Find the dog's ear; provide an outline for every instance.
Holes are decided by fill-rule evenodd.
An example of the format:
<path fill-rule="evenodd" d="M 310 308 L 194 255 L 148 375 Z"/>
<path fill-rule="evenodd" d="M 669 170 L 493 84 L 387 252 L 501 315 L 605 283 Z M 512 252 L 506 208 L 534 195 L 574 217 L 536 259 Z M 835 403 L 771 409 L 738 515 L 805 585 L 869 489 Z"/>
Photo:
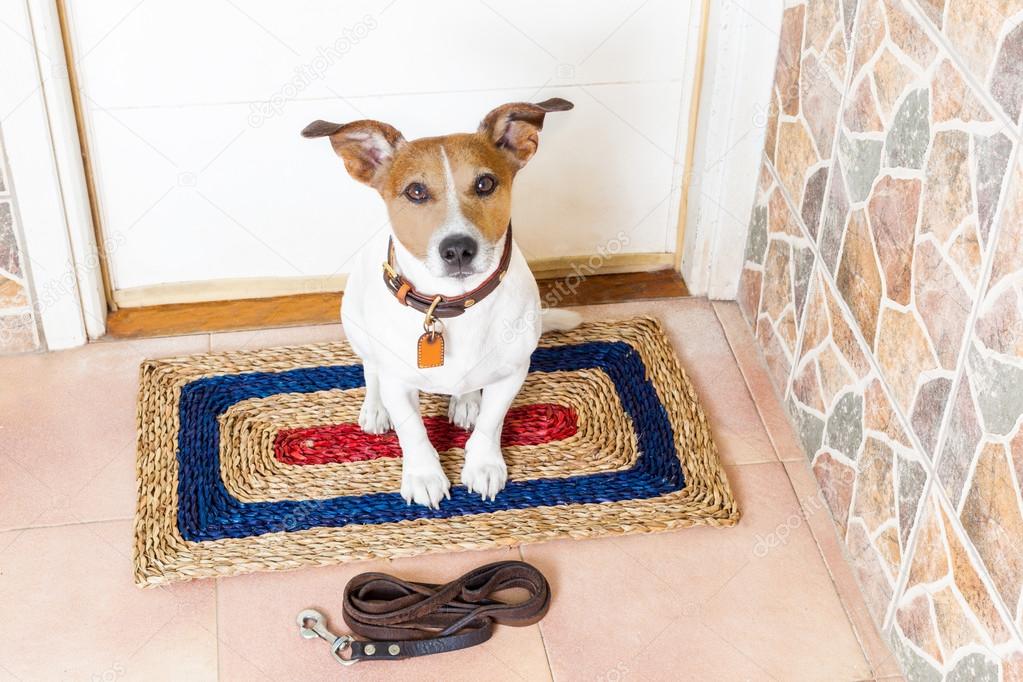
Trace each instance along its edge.
<path fill-rule="evenodd" d="M 395 151 L 405 144 L 405 139 L 399 131 L 388 124 L 372 120 L 360 120 L 345 124 L 340 124 L 317 120 L 302 129 L 302 136 L 307 138 L 328 137 L 335 152 L 343 159 L 346 169 L 353 178 L 368 185 L 376 187 L 393 159 Z"/>
<path fill-rule="evenodd" d="M 539 132 L 542 128 L 545 115 L 549 112 L 571 110 L 574 105 L 569 101 L 559 98 L 552 98 L 539 103 L 512 103 L 501 105 L 487 114 L 480 125 L 479 131 L 498 147 L 510 155 L 520 167 L 524 166 L 537 151 L 539 136 Z"/>

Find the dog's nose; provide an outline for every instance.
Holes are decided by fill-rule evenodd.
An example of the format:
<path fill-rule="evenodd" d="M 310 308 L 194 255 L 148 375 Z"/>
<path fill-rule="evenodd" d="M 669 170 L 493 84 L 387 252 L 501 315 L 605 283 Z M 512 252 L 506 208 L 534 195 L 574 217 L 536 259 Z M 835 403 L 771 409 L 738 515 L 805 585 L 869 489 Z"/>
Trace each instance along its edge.
<path fill-rule="evenodd" d="M 453 235 L 443 239 L 439 246 L 440 254 L 442 258 L 448 265 L 461 267 L 469 264 L 475 256 L 478 250 L 478 243 L 471 237 L 463 235 Z"/>

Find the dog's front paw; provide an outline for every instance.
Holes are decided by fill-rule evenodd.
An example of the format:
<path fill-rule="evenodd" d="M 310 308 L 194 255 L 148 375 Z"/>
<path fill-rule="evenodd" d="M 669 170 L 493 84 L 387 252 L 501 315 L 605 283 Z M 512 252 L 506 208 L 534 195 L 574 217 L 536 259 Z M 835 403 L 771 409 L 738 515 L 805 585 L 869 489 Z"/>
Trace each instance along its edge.
<path fill-rule="evenodd" d="M 481 401 L 481 391 L 477 390 L 469 393 L 458 396 L 451 396 L 448 411 L 449 421 L 457 426 L 466 430 L 471 430 L 475 425 L 479 414 Z"/>
<path fill-rule="evenodd" d="M 483 500 L 494 500 L 496 496 L 505 486 L 507 479 L 507 468 L 503 458 L 498 450 L 497 455 L 474 455 L 467 453 L 466 460 L 461 472 L 461 481 L 469 491 L 480 494 Z"/>
<path fill-rule="evenodd" d="M 372 434 L 382 434 L 388 432 L 392 427 L 389 416 L 381 401 L 377 400 L 373 401 L 367 399 L 363 402 L 360 412 L 358 421 L 360 426 L 365 433 Z"/>
<path fill-rule="evenodd" d="M 401 495 L 408 504 L 414 503 L 437 509 L 442 498 L 450 499 L 450 483 L 441 468 L 439 461 L 435 461 L 430 465 L 410 467 L 406 459 L 402 472 Z"/>

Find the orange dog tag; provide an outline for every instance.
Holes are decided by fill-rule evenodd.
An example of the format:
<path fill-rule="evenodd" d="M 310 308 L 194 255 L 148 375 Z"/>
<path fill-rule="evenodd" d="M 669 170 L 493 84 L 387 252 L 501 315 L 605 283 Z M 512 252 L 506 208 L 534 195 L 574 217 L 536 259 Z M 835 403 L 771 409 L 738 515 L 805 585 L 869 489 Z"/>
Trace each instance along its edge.
<path fill-rule="evenodd" d="M 427 332 L 419 336 L 417 354 L 419 368 L 430 368 L 442 366 L 444 361 L 444 342 L 442 334 L 433 332 Z"/>

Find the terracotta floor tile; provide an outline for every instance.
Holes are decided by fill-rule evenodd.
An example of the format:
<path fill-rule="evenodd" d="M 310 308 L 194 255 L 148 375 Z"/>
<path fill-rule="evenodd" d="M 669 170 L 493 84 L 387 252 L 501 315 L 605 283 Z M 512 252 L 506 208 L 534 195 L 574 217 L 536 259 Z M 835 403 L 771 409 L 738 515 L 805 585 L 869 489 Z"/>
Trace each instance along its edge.
<path fill-rule="evenodd" d="M 845 548 L 814 475 L 805 461 L 785 462 L 785 468 L 802 507 L 810 529 L 818 546 L 866 658 L 875 676 L 884 677 L 901 674 L 893 653 L 884 641 L 861 593 L 846 555 Z"/>
<path fill-rule="evenodd" d="M 712 430 L 723 462 L 733 464 L 777 461 L 774 448 L 760 418 L 718 319 L 710 302 L 700 297 L 591 306 L 575 308 L 588 320 L 621 319 L 639 315 L 650 315 L 661 321 L 698 393 L 711 423 Z"/>
<path fill-rule="evenodd" d="M 428 556 L 390 561 L 376 561 L 274 574 L 267 573 L 219 579 L 218 594 L 221 647 L 221 681 L 238 681 L 295 679 L 408 680 L 550 680 L 546 656 L 538 627 L 499 627 L 492 639 L 480 647 L 408 661 L 389 663 L 362 663 L 344 669 L 331 658 L 326 644 L 299 638 L 294 618 L 301 609 L 315 607 L 326 615 L 332 632 L 345 632 L 340 607 L 341 592 L 350 577 L 365 571 L 384 571 L 408 579 L 432 582 L 449 580 L 474 567 L 495 561 L 521 558 L 516 549 Z"/>
<path fill-rule="evenodd" d="M 758 344 L 749 326 L 745 321 L 736 302 L 716 301 L 713 304 L 740 370 L 743 375 L 768 434 L 781 460 L 804 460 L 805 456 L 779 397 L 779 393 L 772 384 Z"/>
<path fill-rule="evenodd" d="M 711 679 L 860 680 L 871 674 L 802 514 L 780 462 L 727 468 L 745 517 L 732 529 L 693 528 L 670 533 L 584 541 L 562 541 L 523 547 L 523 556 L 549 574 L 556 596 L 548 617 L 541 624 L 556 679 L 583 679 L 608 675 L 624 668 L 644 679 Z M 616 645 L 609 647 L 607 637 L 594 637 L 594 632 L 615 632 Z"/>
<path fill-rule="evenodd" d="M 341 671 L 323 644 L 298 637 L 294 615 L 309 605 L 325 611 L 336 631 L 344 631 L 338 600 L 346 581 L 357 572 L 380 569 L 414 579 L 443 580 L 489 561 L 519 557 L 517 550 L 462 553 L 237 577 L 140 591 L 130 581 L 131 522 L 73 523 L 131 516 L 134 510 L 134 409 L 137 365 L 145 357 L 315 342 L 341 338 L 340 324 L 102 344 L 63 353 L 0 359 L 0 386 L 17 389 L 0 391 L 0 529 L 72 523 L 67 526 L 0 532 L 0 640 L 19 656 L 0 655 L 0 682 L 10 679 L 216 679 L 230 680 L 355 678 L 540 680 L 556 679 L 783 679 L 860 680 L 899 674 L 865 609 L 827 511 L 812 511 L 816 487 L 736 306 L 695 298 L 578 308 L 589 320 L 650 314 L 662 321 L 703 401 L 725 463 L 729 477 L 745 517 L 732 529 L 695 528 L 657 535 L 556 542 L 524 547 L 520 553 L 549 574 L 556 598 L 541 626 L 499 629 L 493 640 L 478 649 L 390 665 L 361 664 Z M 52 638 L 25 630 L 20 614 L 58 613 L 60 626 Z M 54 655 L 53 641 L 66 642 L 67 655 Z"/>
<path fill-rule="evenodd" d="M 212 334 L 210 342 L 212 351 L 235 350 L 247 350 L 279 346 L 307 344 L 342 340 L 344 336 L 340 322 L 336 324 L 318 325 L 272 329 L 217 333 Z"/>
<path fill-rule="evenodd" d="M 0 664 L 9 674 L 20 680 L 213 680 L 217 675 L 217 660 L 215 584 L 208 581 L 143 591 L 133 585 L 131 559 L 131 521 L 115 521 L 3 532 L 0 536 L 0 646 L 4 652 Z"/>
<path fill-rule="evenodd" d="M 208 336 L 194 336 L 93 344 L 73 350 L 0 359 L 0 491 L 0 530 L 44 525 L 131 517 L 134 513 L 135 410 L 138 367 L 144 358 L 195 353 L 208 350 Z"/>

